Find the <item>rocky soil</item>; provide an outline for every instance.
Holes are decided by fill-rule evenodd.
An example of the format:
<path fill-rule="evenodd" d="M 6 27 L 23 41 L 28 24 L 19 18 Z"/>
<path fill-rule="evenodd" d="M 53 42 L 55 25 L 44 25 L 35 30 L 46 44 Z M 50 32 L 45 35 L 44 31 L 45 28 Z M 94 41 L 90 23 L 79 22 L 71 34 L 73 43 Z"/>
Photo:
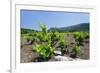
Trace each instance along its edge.
<path fill-rule="evenodd" d="M 59 48 L 56 48 L 56 52 L 55 50 L 56 54 L 59 54 L 57 55 L 56 55 L 52 58 L 49 60 L 47 61 L 67 61 L 80 60 L 88 60 L 90 55 L 89 54 L 89 50 L 90 52 L 89 47 L 89 39 L 87 39 L 87 41 L 86 39 L 84 43 L 83 41 L 83 45 L 81 47 L 81 53 L 78 58 L 72 59 L 74 58 L 69 57 L 69 54 L 67 54 L 63 56 L 61 56 L 61 51 L 60 53 Z M 28 44 L 23 44 L 25 45 L 21 46 L 21 47 L 20 51 L 21 49 L 20 56 L 21 54 L 20 60 L 21 58 L 21 63 L 35 62 L 36 62 L 38 58 L 41 62 L 43 62 L 39 57 L 39 56 L 36 52 L 35 53 L 32 49 L 33 46 Z M 68 42 L 68 44 L 72 44 L 70 45 L 74 44 L 75 41 L 74 38 L 70 35 L 65 38 Z"/>

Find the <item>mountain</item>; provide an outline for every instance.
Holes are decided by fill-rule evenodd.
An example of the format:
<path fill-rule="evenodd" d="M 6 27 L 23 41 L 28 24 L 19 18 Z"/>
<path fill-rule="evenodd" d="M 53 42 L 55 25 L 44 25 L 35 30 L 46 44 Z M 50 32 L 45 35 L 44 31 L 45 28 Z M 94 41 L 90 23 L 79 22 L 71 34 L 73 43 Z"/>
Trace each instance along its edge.
<path fill-rule="evenodd" d="M 51 28 L 47 31 L 56 31 L 63 32 L 70 31 L 70 32 L 77 31 L 89 31 L 89 23 L 81 23 L 79 24 L 66 27 L 56 28 Z"/>

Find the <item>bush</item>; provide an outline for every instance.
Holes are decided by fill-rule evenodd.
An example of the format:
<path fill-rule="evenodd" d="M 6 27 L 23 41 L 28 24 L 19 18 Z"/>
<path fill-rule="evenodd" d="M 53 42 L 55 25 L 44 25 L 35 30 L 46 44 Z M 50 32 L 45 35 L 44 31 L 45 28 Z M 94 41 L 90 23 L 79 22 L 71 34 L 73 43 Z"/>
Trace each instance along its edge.
<path fill-rule="evenodd" d="M 59 42 L 59 47 L 61 48 L 61 52 L 63 56 L 67 51 L 66 52 L 67 44 L 67 43 L 64 38 L 64 35 L 60 35 Z"/>
<path fill-rule="evenodd" d="M 82 45 L 83 40 L 84 42 L 85 36 L 84 32 L 75 32 L 73 36 L 74 36 L 75 40 L 77 43 L 77 45 Z"/>
<path fill-rule="evenodd" d="M 72 50 L 71 58 L 72 57 L 73 58 L 77 58 L 78 54 L 79 56 L 81 52 L 81 50 L 79 46 L 74 46 Z"/>
<path fill-rule="evenodd" d="M 50 45 L 44 44 L 40 44 L 42 45 L 36 45 L 36 47 L 32 49 L 35 50 L 39 55 L 39 56 L 45 59 L 47 59 L 51 58 L 54 52 L 54 50 Z"/>
<path fill-rule="evenodd" d="M 53 32 L 50 34 L 51 38 L 51 46 L 55 46 L 55 45 L 60 39 L 60 35 L 59 34 L 61 33 L 54 31 L 56 32 Z"/>

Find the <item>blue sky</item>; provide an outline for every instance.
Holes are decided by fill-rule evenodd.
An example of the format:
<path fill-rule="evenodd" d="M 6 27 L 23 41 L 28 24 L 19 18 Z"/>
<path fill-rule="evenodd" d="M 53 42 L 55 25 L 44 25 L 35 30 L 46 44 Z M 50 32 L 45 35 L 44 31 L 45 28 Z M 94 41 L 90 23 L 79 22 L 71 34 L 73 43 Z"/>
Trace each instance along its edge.
<path fill-rule="evenodd" d="M 21 10 L 20 15 L 21 13 L 20 19 L 21 17 L 21 23 L 20 21 L 21 25 L 21 28 L 25 28 L 30 29 L 40 30 L 39 25 L 39 23 L 43 23 L 47 25 L 49 27 L 47 28 L 56 27 L 65 27 L 75 25 L 81 23 L 88 23 L 89 21 L 89 13 L 85 13 L 73 12 L 58 12 L 46 11 L 42 11 L 36 10 L 38 11 L 34 10 Z"/>

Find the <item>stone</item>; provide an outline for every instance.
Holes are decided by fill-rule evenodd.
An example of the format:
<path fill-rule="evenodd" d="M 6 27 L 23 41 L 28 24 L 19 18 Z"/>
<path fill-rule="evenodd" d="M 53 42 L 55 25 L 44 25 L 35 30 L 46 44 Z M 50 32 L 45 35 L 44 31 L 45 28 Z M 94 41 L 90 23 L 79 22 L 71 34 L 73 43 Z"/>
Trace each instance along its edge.
<path fill-rule="evenodd" d="M 61 55 L 61 51 L 54 51 L 54 54 L 57 55 Z"/>
<path fill-rule="evenodd" d="M 56 56 L 54 57 L 56 61 L 73 61 L 73 58 L 62 56 Z"/>
<path fill-rule="evenodd" d="M 57 61 L 77 61 L 84 60 L 79 58 L 74 58 L 63 56 L 54 56 L 54 59 Z"/>

